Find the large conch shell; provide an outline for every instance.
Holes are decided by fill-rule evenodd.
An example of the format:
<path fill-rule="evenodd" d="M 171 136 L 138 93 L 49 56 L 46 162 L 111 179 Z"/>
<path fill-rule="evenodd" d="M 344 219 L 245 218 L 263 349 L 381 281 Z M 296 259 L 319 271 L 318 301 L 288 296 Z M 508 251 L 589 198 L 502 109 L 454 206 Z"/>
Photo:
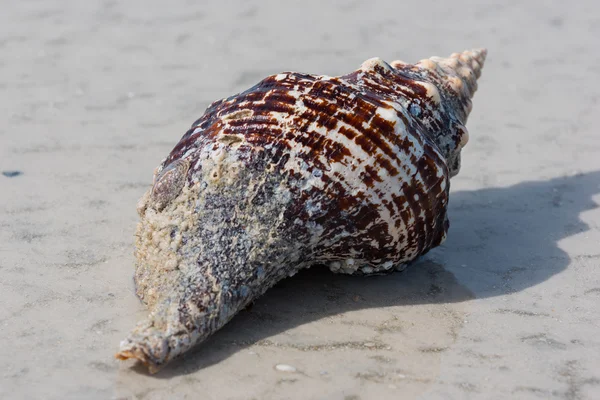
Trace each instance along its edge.
<path fill-rule="evenodd" d="M 154 185 L 142 198 L 137 206 L 141 220 L 136 231 L 136 293 L 150 309 L 150 316 L 139 324 L 121 344 L 118 359 L 137 358 L 154 372 L 226 324 L 233 316 L 278 281 L 314 264 L 325 264 L 334 272 L 350 274 L 372 274 L 401 269 L 410 261 L 443 242 L 448 228 L 447 211 L 450 178 L 460 169 L 460 151 L 469 138 L 465 126 L 486 54 L 484 49 L 452 54 L 449 58 L 432 57 L 411 65 L 397 60 L 389 64 L 376 57 L 365 61 L 358 70 L 339 78 L 290 72 L 270 76 L 245 92 L 213 103 L 177 144 L 155 173 Z"/>

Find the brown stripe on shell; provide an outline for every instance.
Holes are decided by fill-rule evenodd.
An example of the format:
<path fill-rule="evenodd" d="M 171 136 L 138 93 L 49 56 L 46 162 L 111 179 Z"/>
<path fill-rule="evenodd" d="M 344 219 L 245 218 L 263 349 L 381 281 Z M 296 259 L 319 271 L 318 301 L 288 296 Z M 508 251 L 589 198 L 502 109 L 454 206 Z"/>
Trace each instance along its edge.
<path fill-rule="evenodd" d="M 308 127 L 315 126 L 325 132 L 334 130 L 352 141 L 367 154 L 373 154 L 372 164 L 361 167 L 358 173 L 367 188 L 384 181 L 377 170 L 385 170 L 390 178 L 399 175 L 398 151 L 405 154 L 411 164 L 416 165 L 420 172 L 404 184 L 405 196 L 401 196 L 402 203 L 385 201 L 382 205 L 396 218 L 403 220 L 394 222 L 395 229 L 408 225 L 409 218 L 414 218 L 414 226 L 409 229 L 409 244 L 414 245 L 418 254 L 435 240 L 436 232 L 429 232 L 427 227 L 444 226 L 430 215 L 439 205 L 441 197 L 448 196 L 439 188 L 440 178 L 431 171 L 446 167 L 436 151 L 425 151 L 418 160 L 411 150 L 414 146 L 429 147 L 434 146 L 426 135 L 420 134 L 409 136 L 397 132 L 412 129 L 421 130 L 418 123 L 407 119 L 408 112 L 395 111 L 398 120 L 405 127 L 396 127 L 396 123 L 377 115 L 378 108 L 392 109 L 383 99 L 392 102 L 400 97 L 418 102 L 424 115 L 432 115 L 435 108 L 423 85 L 408 76 L 407 71 L 387 70 L 377 67 L 372 71 L 354 72 L 343 77 L 325 79 L 304 74 L 286 73 L 282 79 L 273 76 L 264 80 L 248 91 L 212 105 L 209 109 L 211 114 L 220 117 L 200 119 L 174 150 L 170 159 L 179 157 L 192 147 L 199 137 L 212 137 L 221 132 L 228 134 L 244 134 L 251 145 L 260 146 L 277 143 L 284 151 L 291 151 L 295 142 L 305 149 L 295 155 L 303 158 L 313 166 L 310 170 L 325 171 L 320 179 L 332 189 L 347 180 L 345 176 L 327 177 L 329 166 L 317 160 L 321 154 L 330 162 L 339 163 L 354 153 L 346 146 Z M 435 128 L 446 122 L 432 118 L 430 125 Z M 301 114 L 294 114 L 298 102 L 306 108 Z M 334 196 L 343 197 L 349 195 L 339 187 Z M 249 111 L 239 117 L 226 117 L 241 110 Z M 422 218 L 419 214 L 422 209 L 428 210 Z M 290 95 L 291 88 L 301 95 Z M 357 84 L 362 92 L 354 89 Z M 347 126 L 339 126 L 338 120 Z M 288 117 L 286 124 L 280 122 Z M 332 178 L 338 181 L 332 185 Z"/>
<path fill-rule="evenodd" d="M 394 101 L 399 97 L 419 100 L 424 112 L 428 112 L 431 106 L 423 86 L 400 73 L 375 68 L 374 72 L 356 72 L 340 78 L 322 79 L 301 74 L 286 73 L 284 79 L 279 80 L 274 76 L 267 78 L 248 91 L 211 106 L 211 113 L 220 117 L 200 119 L 195 126 L 203 128 L 193 132 L 188 132 L 180 144 L 174 150 L 170 158 L 175 159 L 193 147 L 195 139 L 201 136 L 209 138 L 219 133 L 245 135 L 247 143 L 257 146 L 277 143 L 285 151 L 291 151 L 295 142 L 305 149 L 295 155 L 302 157 L 312 165 L 311 171 L 322 171 L 321 179 L 338 198 L 345 198 L 349 195 L 339 183 L 347 182 L 346 176 L 328 177 L 327 172 L 330 166 L 319 161 L 319 155 L 323 155 L 329 162 L 338 163 L 347 157 L 352 157 L 352 150 L 322 133 L 337 129 L 338 133 L 351 140 L 366 154 L 373 154 L 372 165 L 364 165 L 357 173 L 366 188 L 384 182 L 377 169 L 385 170 L 390 177 L 398 176 L 400 167 L 408 174 L 406 167 L 398 164 L 398 151 L 405 154 L 411 164 L 424 170 L 403 184 L 402 203 L 386 201 L 383 205 L 396 220 L 393 229 L 407 227 L 408 245 L 415 247 L 415 253 L 420 253 L 434 241 L 436 232 L 429 232 L 428 227 L 441 225 L 430 214 L 435 213 L 438 201 L 435 193 L 442 193 L 441 189 L 434 189 L 440 184 L 439 180 L 433 179 L 431 170 L 445 167 L 437 152 L 426 151 L 418 161 L 411 149 L 415 146 L 432 146 L 427 137 L 421 134 L 409 136 L 397 133 L 411 129 L 421 130 L 418 123 L 408 120 L 404 112 L 394 111 L 397 119 L 404 127 L 397 127 L 395 122 L 382 118 L 377 112 L 378 108 L 391 110 L 391 106 L 382 100 Z M 368 235 L 385 236 L 374 231 L 390 231 L 386 223 L 381 223 Z M 294 114 L 298 102 L 306 108 L 301 114 Z M 248 111 L 235 118 L 228 116 L 241 110 Z M 300 95 L 290 95 L 291 84 Z M 310 192 L 301 196 L 298 201 L 305 201 Z M 361 86 L 361 92 L 356 92 L 353 85 Z M 347 200 L 337 207 L 344 209 Z M 424 217 L 419 216 L 422 209 L 426 210 Z M 412 226 L 408 227 L 410 218 L 414 219 Z M 338 127 L 338 120 L 347 125 Z M 309 128 L 315 125 L 321 132 Z M 426 189 L 416 179 L 422 180 Z"/>

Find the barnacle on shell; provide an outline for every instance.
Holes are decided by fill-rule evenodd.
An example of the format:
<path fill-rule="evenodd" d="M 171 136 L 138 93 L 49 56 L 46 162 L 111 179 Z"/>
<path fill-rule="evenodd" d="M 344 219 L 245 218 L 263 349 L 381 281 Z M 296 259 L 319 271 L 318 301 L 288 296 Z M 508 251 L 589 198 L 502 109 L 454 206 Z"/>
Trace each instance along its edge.
<path fill-rule="evenodd" d="M 214 102 L 184 136 L 158 168 L 153 187 L 142 198 L 137 206 L 141 219 L 136 232 L 136 292 L 150 310 L 150 316 L 139 324 L 121 344 L 118 359 L 136 358 L 155 371 L 223 326 L 240 310 L 280 280 L 316 263 L 328 266 L 333 272 L 360 275 L 400 270 L 417 257 L 444 242 L 448 228 L 447 211 L 450 178 L 460 171 L 460 152 L 469 139 L 465 126 L 486 54 L 482 49 L 453 54 L 448 58 L 434 57 L 410 64 L 398 60 L 389 64 L 376 57 L 365 61 L 359 69 L 344 76 L 334 77 L 288 72 L 270 76 L 245 92 Z"/>

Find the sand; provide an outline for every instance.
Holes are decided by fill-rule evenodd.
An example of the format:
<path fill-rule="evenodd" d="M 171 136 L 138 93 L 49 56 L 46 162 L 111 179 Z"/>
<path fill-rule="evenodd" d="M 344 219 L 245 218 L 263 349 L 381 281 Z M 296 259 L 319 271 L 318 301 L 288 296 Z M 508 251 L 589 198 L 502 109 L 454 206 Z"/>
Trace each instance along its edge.
<path fill-rule="evenodd" d="M 254 2 L 216 2 L 209 6 L 189 1 L 48 1 L 4 2 L 0 16 L 0 254 L 0 399 L 505 399 L 600 399 L 600 137 L 595 117 L 600 113 L 600 7 L 597 2 L 495 1 L 424 2 Z M 463 170 L 452 182 L 449 239 L 403 273 L 366 279 L 338 276 L 313 268 L 281 283 L 198 349 L 153 377 L 131 363 L 119 363 L 113 357 L 119 342 L 146 312 L 133 293 L 133 235 L 137 219 L 135 203 L 151 183 L 153 170 L 211 101 L 247 88 L 268 74 L 289 70 L 336 75 L 349 72 L 370 56 L 411 61 L 480 46 L 490 49 L 468 125 L 471 139 L 463 153 Z"/>

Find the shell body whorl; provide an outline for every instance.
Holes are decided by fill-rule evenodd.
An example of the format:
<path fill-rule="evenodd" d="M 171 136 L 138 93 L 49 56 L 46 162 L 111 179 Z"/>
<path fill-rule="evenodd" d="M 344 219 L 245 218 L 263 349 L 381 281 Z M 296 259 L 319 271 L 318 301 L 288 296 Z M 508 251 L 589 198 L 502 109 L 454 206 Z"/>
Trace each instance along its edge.
<path fill-rule="evenodd" d="M 270 76 L 245 92 L 213 103 L 184 136 L 158 168 L 153 189 L 146 194 L 137 208 L 142 218 L 136 236 L 136 282 L 138 294 L 153 311 L 122 344 L 118 358 L 138 358 L 154 370 L 220 328 L 243 307 L 281 279 L 313 264 L 326 264 L 334 272 L 367 274 L 397 269 L 444 241 L 448 227 L 447 210 L 450 177 L 456 174 L 460 166 L 460 151 L 469 138 L 465 126 L 486 50 L 474 50 L 445 59 L 434 57 L 412 65 L 399 61 L 388 64 L 377 58 L 365 61 L 358 70 L 344 76 L 332 77 L 288 72 Z"/>

